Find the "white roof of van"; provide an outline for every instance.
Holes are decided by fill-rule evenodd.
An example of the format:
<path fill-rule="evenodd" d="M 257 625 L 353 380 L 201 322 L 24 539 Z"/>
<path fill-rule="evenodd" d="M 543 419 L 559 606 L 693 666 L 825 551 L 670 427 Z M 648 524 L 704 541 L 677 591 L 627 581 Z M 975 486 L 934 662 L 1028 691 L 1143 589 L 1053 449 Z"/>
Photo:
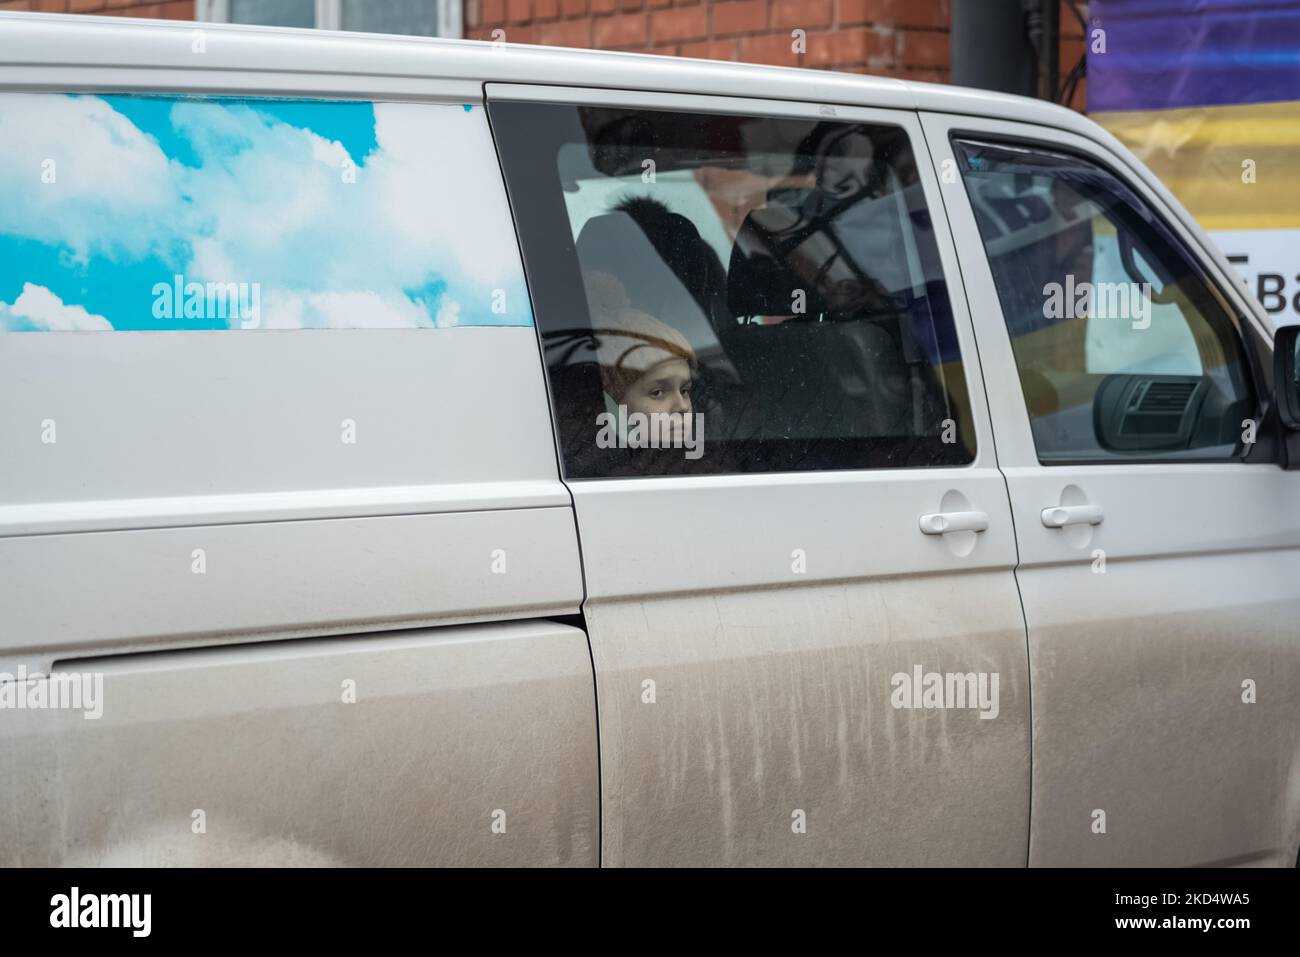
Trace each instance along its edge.
<path fill-rule="evenodd" d="M 295 86 L 293 75 L 311 75 L 325 81 L 343 74 L 364 76 L 381 84 L 395 80 L 473 86 L 481 98 L 483 82 L 578 86 L 795 100 L 815 103 L 925 110 L 994 117 L 1054 126 L 1097 139 L 1097 126 L 1075 111 L 1039 100 L 960 87 L 835 72 L 652 55 L 489 42 L 167 20 L 0 12 L 0 86 L 33 89 L 75 86 L 85 89 L 147 90 L 176 85 L 174 69 L 202 71 L 212 77 L 211 90 L 253 86 L 251 74 L 257 74 L 257 88 L 274 93 L 311 93 L 322 85 Z M 193 33 L 203 30 L 203 53 L 193 53 Z"/>

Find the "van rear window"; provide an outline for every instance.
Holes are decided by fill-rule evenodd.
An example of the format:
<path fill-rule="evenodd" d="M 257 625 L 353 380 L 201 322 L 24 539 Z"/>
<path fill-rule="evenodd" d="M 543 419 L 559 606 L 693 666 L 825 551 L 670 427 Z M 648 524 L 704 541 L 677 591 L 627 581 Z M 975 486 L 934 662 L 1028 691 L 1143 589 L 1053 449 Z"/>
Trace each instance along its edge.
<path fill-rule="evenodd" d="M 531 310 L 484 110 L 472 105 L 241 98 L 3 93 L 0 97 L 0 331 L 228 330 L 532 325 Z"/>
<path fill-rule="evenodd" d="M 967 464 L 973 458 L 974 436 L 949 299 L 912 146 L 902 127 L 839 121 L 496 101 L 488 104 L 521 240 L 549 374 L 567 477 L 762 472 Z"/>

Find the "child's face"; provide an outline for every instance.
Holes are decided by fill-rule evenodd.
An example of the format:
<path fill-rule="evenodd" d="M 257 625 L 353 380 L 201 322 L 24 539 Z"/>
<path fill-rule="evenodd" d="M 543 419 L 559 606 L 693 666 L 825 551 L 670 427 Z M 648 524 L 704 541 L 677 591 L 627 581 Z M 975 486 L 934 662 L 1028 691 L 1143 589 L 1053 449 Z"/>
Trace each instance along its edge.
<path fill-rule="evenodd" d="M 647 414 L 660 413 L 672 413 L 689 414 L 692 410 L 690 391 L 692 386 L 692 376 L 689 364 L 684 359 L 674 358 L 657 364 L 639 378 L 626 392 L 622 400 L 629 413 L 640 412 Z"/>

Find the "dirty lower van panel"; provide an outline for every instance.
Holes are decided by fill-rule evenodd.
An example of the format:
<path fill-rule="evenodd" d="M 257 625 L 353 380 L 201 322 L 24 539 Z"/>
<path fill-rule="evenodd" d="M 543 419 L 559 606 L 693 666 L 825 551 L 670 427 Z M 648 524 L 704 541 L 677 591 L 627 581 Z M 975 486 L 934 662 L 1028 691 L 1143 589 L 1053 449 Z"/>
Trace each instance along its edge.
<path fill-rule="evenodd" d="M 963 577 L 936 599 L 927 580 L 823 583 L 804 587 L 591 602 L 586 609 L 598 674 L 602 759 L 608 813 L 603 860 L 614 866 L 1023 866 L 1025 855 L 1029 688 L 1021 625 L 1014 614 L 1014 583 L 995 570 Z M 890 706 L 919 662 L 975 668 L 993 676 L 994 684 L 977 683 L 970 710 L 911 710 Z"/>
<path fill-rule="evenodd" d="M 101 717 L 83 717 L 82 711 L 12 710 L 0 730 L 0 866 L 262 866 L 595 865 L 598 845 L 598 772 L 591 668 L 585 635 L 580 629 L 545 621 L 423 630 L 385 636 L 310 640 L 110 658 L 80 664 L 79 674 L 101 674 Z"/>

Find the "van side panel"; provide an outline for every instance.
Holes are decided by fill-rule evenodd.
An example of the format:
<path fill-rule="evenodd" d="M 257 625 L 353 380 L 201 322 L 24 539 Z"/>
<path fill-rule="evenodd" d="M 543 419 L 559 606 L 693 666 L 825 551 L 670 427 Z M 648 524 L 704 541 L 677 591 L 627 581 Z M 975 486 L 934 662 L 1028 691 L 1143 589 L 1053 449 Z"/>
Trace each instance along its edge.
<path fill-rule="evenodd" d="M 0 866 L 296 866 L 595 865 L 597 856 L 598 788 L 590 665 L 584 633 L 570 626 L 539 622 L 444 628 L 373 637 L 356 636 L 109 658 L 82 664 L 78 670 L 102 674 L 102 716 L 95 720 L 73 711 L 15 710 L 0 725 Z"/>

